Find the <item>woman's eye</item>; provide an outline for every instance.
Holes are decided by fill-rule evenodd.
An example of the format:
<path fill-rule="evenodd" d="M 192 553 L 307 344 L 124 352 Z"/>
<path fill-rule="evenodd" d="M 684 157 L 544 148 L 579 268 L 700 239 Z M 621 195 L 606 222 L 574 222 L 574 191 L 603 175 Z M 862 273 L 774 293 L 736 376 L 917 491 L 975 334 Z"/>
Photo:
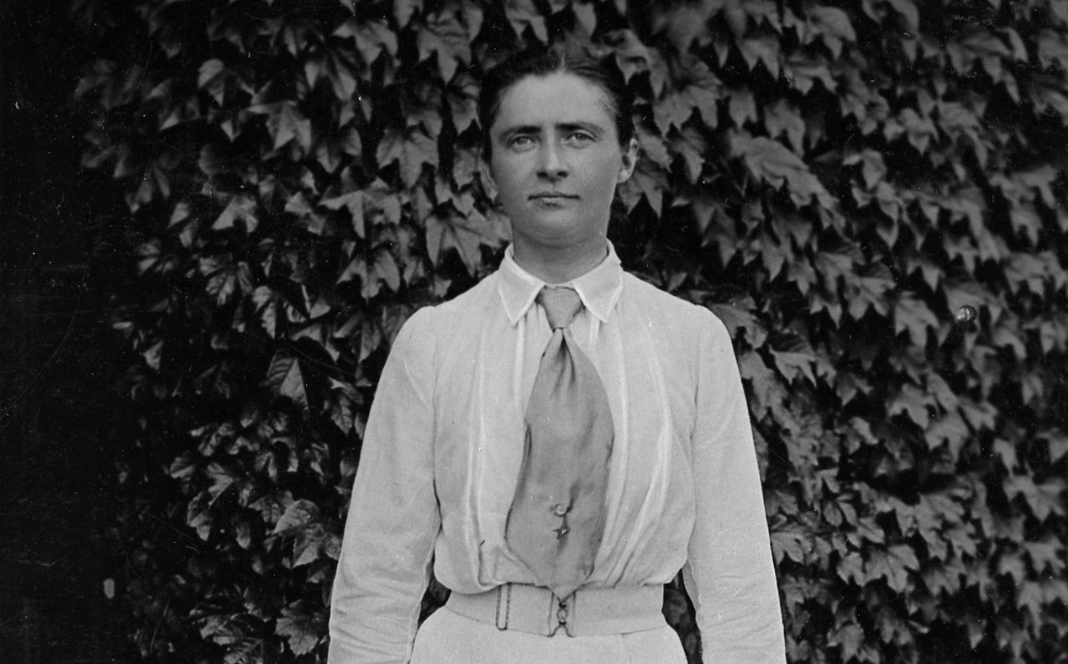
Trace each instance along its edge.
<path fill-rule="evenodd" d="M 566 137 L 566 141 L 572 145 L 583 146 L 593 142 L 593 137 L 587 133 L 583 132 L 576 132 Z"/>
<path fill-rule="evenodd" d="M 510 147 L 517 149 L 524 149 L 532 146 L 534 141 L 530 136 L 516 136 L 511 139 L 509 143 Z"/>

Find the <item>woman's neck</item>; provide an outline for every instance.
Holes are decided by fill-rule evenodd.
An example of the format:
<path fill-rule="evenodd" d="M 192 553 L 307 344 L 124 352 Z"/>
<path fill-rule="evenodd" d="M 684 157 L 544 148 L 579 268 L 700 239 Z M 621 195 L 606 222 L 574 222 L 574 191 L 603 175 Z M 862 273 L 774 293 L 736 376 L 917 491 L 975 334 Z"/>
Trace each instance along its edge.
<path fill-rule="evenodd" d="M 607 239 L 591 246 L 574 245 L 546 248 L 534 247 L 522 242 L 513 242 L 513 257 L 516 263 L 525 270 L 548 284 L 559 284 L 571 281 L 587 273 L 597 267 L 608 255 Z"/>

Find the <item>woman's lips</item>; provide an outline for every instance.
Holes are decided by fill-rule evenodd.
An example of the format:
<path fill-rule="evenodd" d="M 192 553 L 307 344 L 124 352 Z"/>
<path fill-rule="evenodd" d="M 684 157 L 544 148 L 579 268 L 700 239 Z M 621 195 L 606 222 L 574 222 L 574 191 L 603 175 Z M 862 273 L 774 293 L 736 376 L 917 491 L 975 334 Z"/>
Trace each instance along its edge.
<path fill-rule="evenodd" d="M 531 194 L 528 198 L 532 200 L 544 200 L 551 201 L 556 200 L 577 199 L 579 196 L 558 192 L 538 192 L 540 193 Z"/>

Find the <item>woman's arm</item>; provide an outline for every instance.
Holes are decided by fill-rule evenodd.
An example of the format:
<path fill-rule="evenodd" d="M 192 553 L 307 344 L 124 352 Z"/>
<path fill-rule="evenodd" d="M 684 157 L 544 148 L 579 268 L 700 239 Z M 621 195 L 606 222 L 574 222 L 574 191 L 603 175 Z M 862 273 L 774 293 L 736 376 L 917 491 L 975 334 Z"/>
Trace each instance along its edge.
<path fill-rule="evenodd" d="M 719 320 L 709 312 L 702 326 L 699 356 L 696 422 L 692 436 L 693 468 L 696 496 L 696 520 L 688 550 L 688 562 L 684 570 L 685 586 L 696 608 L 705 662 L 720 664 L 785 664 L 785 650 L 777 587 L 757 463 L 747 405 L 729 334 Z"/>
<path fill-rule="evenodd" d="M 417 626 L 421 601 L 427 585 L 434 543 L 441 524 L 433 477 L 434 421 L 432 403 L 434 341 L 425 310 L 415 313 L 400 331 L 381 375 L 365 433 L 331 599 L 329 664 L 402 664 L 408 661 Z"/>

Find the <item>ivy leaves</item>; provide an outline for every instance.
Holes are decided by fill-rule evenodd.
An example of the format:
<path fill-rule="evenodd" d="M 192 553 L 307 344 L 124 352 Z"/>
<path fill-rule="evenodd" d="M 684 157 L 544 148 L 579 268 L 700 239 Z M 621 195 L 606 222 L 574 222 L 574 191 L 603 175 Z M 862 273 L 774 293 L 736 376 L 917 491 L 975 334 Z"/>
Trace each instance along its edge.
<path fill-rule="evenodd" d="M 641 160 L 619 195 L 630 219 L 610 232 L 627 266 L 664 288 L 714 310 L 732 333 L 756 431 L 792 662 L 1051 661 L 1066 649 L 1064 539 L 1068 462 L 1063 372 L 1068 346 L 1064 143 L 1068 137 L 1068 16 L 1058 2 L 920 3 L 909 0 L 865 0 L 857 5 L 728 0 L 666 3 L 427 0 L 291 2 L 244 0 L 222 6 L 140 2 L 129 8 L 78 6 L 106 17 L 100 60 L 87 66 L 75 93 L 94 113 L 84 165 L 113 174 L 131 210 L 136 283 L 114 323 L 132 346 L 131 394 L 145 414 L 132 427 L 139 454 L 119 462 L 132 507 L 117 519 L 137 567 L 129 580 L 142 649 L 161 657 L 199 639 L 229 662 L 312 660 L 323 653 L 327 592 L 368 405 L 389 343 L 411 311 L 467 288 L 492 267 L 508 236 L 507 221 L 487 198 L 477 164 L 480 141 L 475 102 L 483 72 L 518 47 L 551 42 L 584 45 L 622 71 L 633 94 Z M 195 560 L 160 534 L 160 521 L 199 551 Z M 671 611 L 693 656 L 693 626 L 673 602 Z M 177 610 L 196 619 L 186 629 L 159 617 Z M 962 306 L 976 310 L 975 320 L 955 321 Z"/>

